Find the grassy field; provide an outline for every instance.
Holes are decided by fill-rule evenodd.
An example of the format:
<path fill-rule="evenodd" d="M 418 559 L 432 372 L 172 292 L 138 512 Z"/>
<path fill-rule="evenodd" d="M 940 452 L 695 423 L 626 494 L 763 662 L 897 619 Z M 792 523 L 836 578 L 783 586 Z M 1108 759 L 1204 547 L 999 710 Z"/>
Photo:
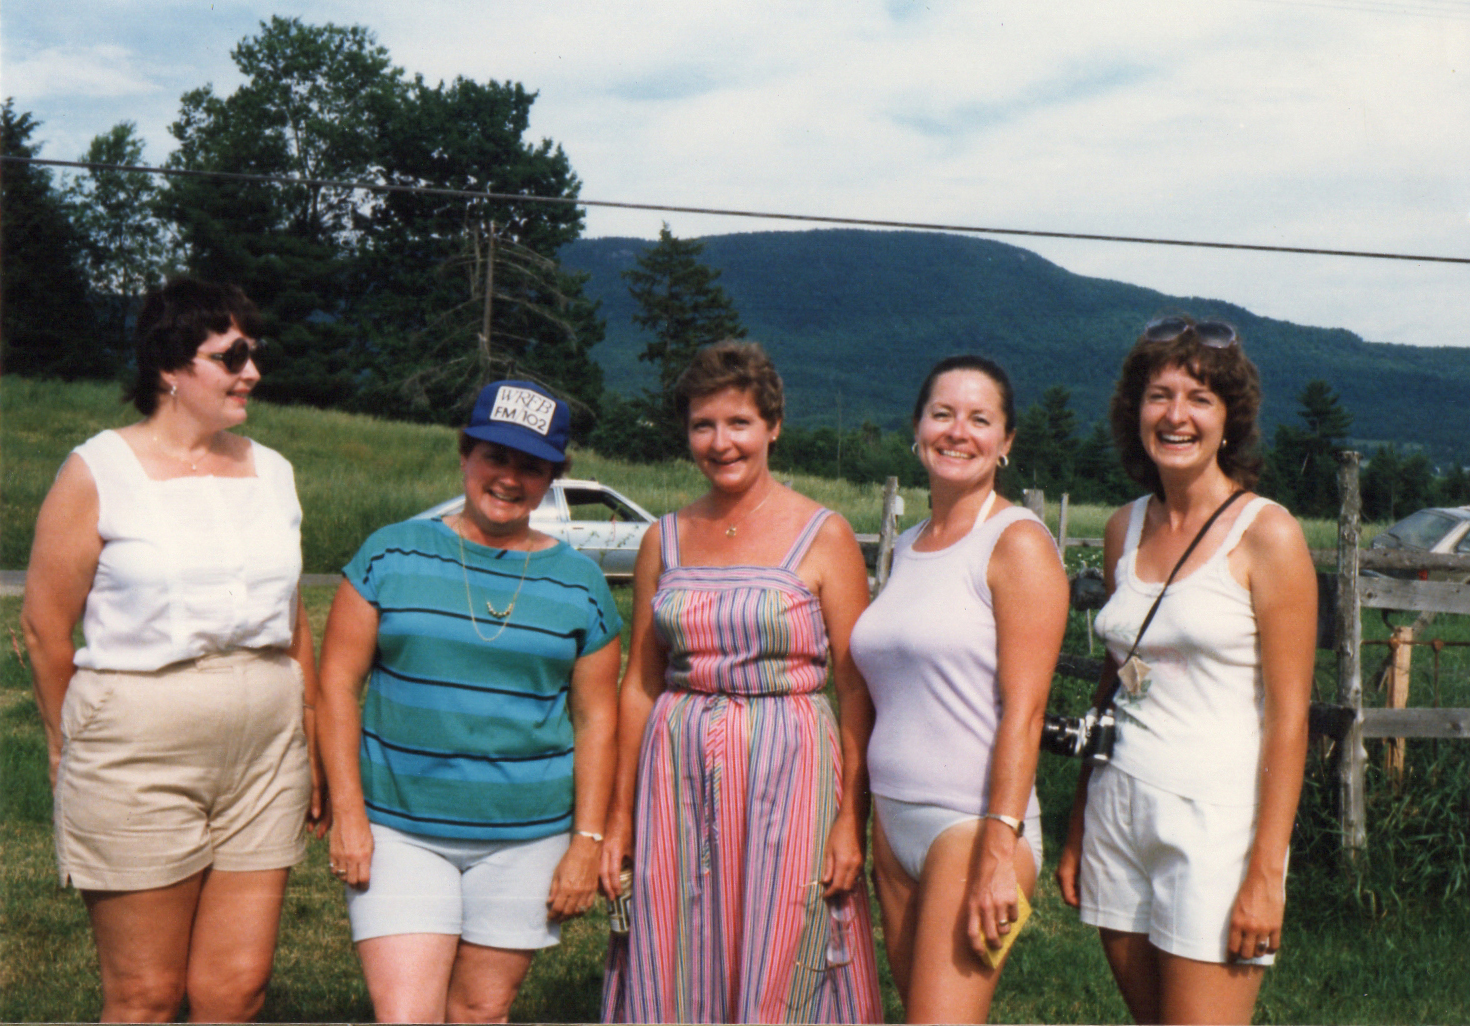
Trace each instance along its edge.
<path fill-rule="evenodd" d="M 1380 778 L 1381 744 L 1373 742 L 1368 853 L 1351 871 L 1341 867 L 1332 826 L 1332 787 L 1323 754 L 1314 750 L 1294 847 L 1286 932 L 1278 966 L 1268 974 L 1257 1012 L 1259 1022 L 1381 1023 L 1470 1022 L 1470 975 L 1458 969 L 1470 944 L 1470 755 L 1463 743 L 1409 742 L 1409 776 L 1396 789 Z M 0 846 L 0 1021 L 86 1020 L 100 1007 L 95 958 L 80 899 L 56 884 L 43 742 L 18 637 L 19 599 L 0 598 L 6 645 L 0 656 Z M 424 508 L 458 488 L 452 432 L 342 415 L 257 405 L 248 432 L 294 461 L 306 516 L 307 569 L 327 572 L 341 565 L 369 530 Z M 1092 931 L 1080 925 L 1049 882 L 1075 780 L 1076 764 L 1044 756 L 1039 777 L 1048 868 L 1036 902 L 1037 914 L 1014 953 L 991 1013 L 1000 1022 L 1116 1022 L 1127 1020 Z M 326 871 L 325 845 L 312 843 L 309 860 L 291 878 L 275 972 L 263 1017 L 266 1021 L 352 1021 L 372 1017 L 350 942 L 339 888 Z M 131 420 L 112 390 L 96 386 L 35 384 L 3 381 L 4 502 L 0 567 L 24 567 L 35 508 L 67 450 L 97 430 Z M 539 957 L 512 1013 L 517 1021 L 588 1021 L 597 1019 L 607 924 L 600 910 L 565 930 L 563 945 Z M 657 513 L 677 507 L 700 493 L 703 481 L 688 463 L 639 468 L 580 452 L 573 473 L 611 483 Z M 860 532 L 876 530 L 880 498 L 876 489 L 797 477 L 795 487 L 846 513 Z M 1470 706 L 1470 648 L 1446 648 L 1438 667 L 1441 705 Z M 1052 706 L 1075 712 L 1083 707 L 1092 682 L 1057 678 Z M 1433 658 L 1417 652 L 1411 704 L 1428 705 L 1434 695 Z M 1084 507 L 1071 512 L 1072 535 L 1099 536 L 1108 510 Z M 1431 634 L 1452 641 L 1470 641 L 1468 618 L 1440 617 Z M 311 588 L 306 599 L 318 639 L 333 589 Z M 1318 694 L 1329 701 L 1336 688 L 1331 653 L 1319 653 Z M 1069 651 L 1087 651 L 1087 619 L 1074 613 L 1066 641 Z M 1307 524 L 1311 545 L 1333 544 L 1332 524 Z M 921 492 L 908 492 L 906 524 L 917 520 L 927 505 Z M 901 1011 L 886 976 L 881 937 L 887 1018 L 901 1022 Z M 1365 617 L 1365 636 L 1382 640 L 1387 631 L 1376 614 Z M 631 596 L 624 587 L 615 593 L 626 617 Z M 1385 650 L 1369 648 L 1364 663 L 1375 666 Z M 1369 683 L 1368 703 L 1383 702 Z M 1098 554 L 1071 552 L 1071 561 Z"/>

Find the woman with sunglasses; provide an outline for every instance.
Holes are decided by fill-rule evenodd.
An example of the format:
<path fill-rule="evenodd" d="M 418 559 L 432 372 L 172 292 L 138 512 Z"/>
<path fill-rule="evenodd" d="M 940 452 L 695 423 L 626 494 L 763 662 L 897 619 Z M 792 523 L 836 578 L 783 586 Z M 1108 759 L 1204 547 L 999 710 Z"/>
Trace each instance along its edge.
<path fill-rule="evenodd" d="M 185 995 L 195 1021 L 247 1021 L 259 1012 L 270 975 L 288 870 L 303 858 L 308 819 L 323 829 L 309 748 L 316 677 L 311 638 L 299 594 L 301 513 L 290 464 L 277 453 L 235 433 L 260 375 L 253 358 L 262 320 L 239 288 L 180 278 L 147 295 L 136 326 L 136 379 L 129 396 L 144 419 L 88 439 L 65 461 L 38 515 L 22 617 L 50 759 L 60 880 L 81 889 L 100 958 L 104 1021 L 172 1021 Z M 80 619 L 85 647 L 76 649 L 71 638 Z"/>
<path fill-rule="evenodd" d="M 1126 470 L 1149 493 L 1112 515 L 1105 532 L 1104 571 L 1110 598 L 1095 624 L 1111 656 L 1097 702 L 1112 694 L 1118 730 L 1110 764 L 1083 771 L 1057 876 L 1063 896 L 1100 934 L 1106 957 L 1135 1022 L 1249 1022 L 1264 972 L 1281 943 L 1288 845 L 1303 776 L 1314 660 L 1316 594 L 1314 570 L 1301 530 L 1286 509 L 1251 492 L 1262 462 L 1256 454 L 1259 378 L 1230 324 L 1169 317 L 1150 323 L 1125 360 L 1109 411 L 1114 441 Z"/>

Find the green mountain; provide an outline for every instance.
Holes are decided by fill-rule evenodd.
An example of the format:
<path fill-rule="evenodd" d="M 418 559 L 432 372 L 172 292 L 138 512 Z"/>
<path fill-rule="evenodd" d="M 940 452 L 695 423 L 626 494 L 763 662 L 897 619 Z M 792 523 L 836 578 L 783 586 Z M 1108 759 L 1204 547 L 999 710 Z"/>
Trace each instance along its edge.
<path fill-rule="evenodd" d="M 1353 442 L 1364 448 L 1386 441 L 1423 447 L 1437 460 L 1470 458 L 1470 348 L 1432 348 L 1367 342 L 1348 330 L 1304 326 L 1258 316 L 1225 300 L 1174 296 L 1119 282 L 1073 274 L 1027 250 L 991 240 L 937 233 L 848 230 L 724 234 L 705 238 L 704 262 L 723 271 L 720 283 L 733 299 L 750 334 L 772 352 L 788 389 L 788 420 L 804 427 L 870 419 L 888 429 L 905 425 L 919 381 L 935 361 L 954 352 L 975 350 L 999 360 L 1012 376 L 1021 409 L 1055 383 L 1067 387 L 1083 424 L 1103 415 L 1122 358 L 1147 320 L 1161 312 L 1181 311 L 1234 323 L 1262 374 L 1265 396 L 1263 419 L 1268 441 L 1277 423 L 1296 421 L 1297 394 L 1314 377 L 1328 381 L 1354 416 Z M 630 322 L 634 307 L 620 272 L 631 267 L 650 241 L 617 237 L 579 240 L 561 251 L 564 266 L 591 274 L 585 292 L 599 301 L 607 324 L 606 341 L 595 349 L 609 388 L 627 394 L 653 382 L 648 365 L 637 361 L 647 336 Z"/>

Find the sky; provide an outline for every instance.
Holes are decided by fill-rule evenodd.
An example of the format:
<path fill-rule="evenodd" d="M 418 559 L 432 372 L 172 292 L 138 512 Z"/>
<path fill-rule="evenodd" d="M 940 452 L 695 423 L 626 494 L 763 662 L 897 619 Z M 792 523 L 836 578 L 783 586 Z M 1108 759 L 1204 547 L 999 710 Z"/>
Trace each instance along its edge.
<path fill-rule="evenodd" d="M 41 157 L 78 160 L 93 137 L 122 120 L 134 121 L 154 163 L 168 156 L 181 94 L 208 83 L 225 95 L 241 83 L 228 51 L 272 15 L 369 27 L 399 67 L 429 79 L 518 81 L 537 93 L 529 136 L 562 144 L 590 199 L 940 224 L 1470 258 L 1470 0 L 791 0 L 590 0 L 308 0 L 275 4 L 246 0 L 5 0 L 0 9 L 0 90 L 40 120 Z M 1071 271 L 1147 286 L 1173 295 L 1221 298 L 1265 316 L 1354 331 L 1372 342 L 1470 346 L 1470 265 L 991 236 L 1035 251 Z M 654 237 L 665 220 L 678 237 L 811 227 L 802 223 L 590 207 L 585 234 Z"/>

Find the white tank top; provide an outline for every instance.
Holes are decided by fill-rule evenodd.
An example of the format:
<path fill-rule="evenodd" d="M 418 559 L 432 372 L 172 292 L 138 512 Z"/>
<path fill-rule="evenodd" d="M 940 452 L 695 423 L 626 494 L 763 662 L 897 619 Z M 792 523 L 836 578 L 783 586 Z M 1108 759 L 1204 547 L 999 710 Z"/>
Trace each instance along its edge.
<path fill-rule="evenodd" d="M 871 791 L 884 797 L 982 815 L 987 809 L 991 754 L 1002 705 L 996 678 L 996 627 L 987 574 L 992 551 L 1005 529 L 1022 521 L 1040 522 L 1029 510 L 1014 506 L 976 524 L 965 538 L 941 551 L 915 552 L 912 546 L 924 524 L 908 529 L 895 544 L 892 572 L 887 585 L 856 623 L 850 640 L 853 656 L 869 687 L 877 715 L 867 751 Z M 1037 816 L 1040 807 L 1033 787 L 1024 815 Z"/>
<path fill-rule="evenodd" d="M 1116 700 L 1118 727 L 1112 765 L 1140 780 L 1183 797 L 1225 805 L 1253 805 L 1257 800 L 1263 705 L 1263 692 L 1257 623 L 1250 594 L 1229 571 L 1228 558 L 1260 511 L 1273 502 L 1258 496 L 1243 507 L 1222 544 L 1205 563 L 1170 585 L 1137 651 L 1150 671 L 1136 696 L 1119 687 Z M 1146 496 L 1134 502 L 1124 547 L 1114 572 L 1115 591 L 1096 618 L 1095 629 L 1115 659 L 1121 661 L 1132 646 L 1144 618 L 1163 584 L 1142 582 L 1136 574 L 1136 555 L 1148 501 Z"/>
<path fill-rule="evenodd" d="M 74 656 L 77 667 L 104 670 L 152 671 L 178 661 L 237 648 L 285 647 L 290 643 L 301 567 L 300 512 L 291 465 L 275 451 L 252 442 L 256 477 L 183 477 L 160 481 L 149 478 L 129 444 L 113 430 L 102 432 L 73 450 L 86 462 L 96 484 L 99 502 L 98 530 L 104 544 L 83 616 L 84 647 Z"/>

